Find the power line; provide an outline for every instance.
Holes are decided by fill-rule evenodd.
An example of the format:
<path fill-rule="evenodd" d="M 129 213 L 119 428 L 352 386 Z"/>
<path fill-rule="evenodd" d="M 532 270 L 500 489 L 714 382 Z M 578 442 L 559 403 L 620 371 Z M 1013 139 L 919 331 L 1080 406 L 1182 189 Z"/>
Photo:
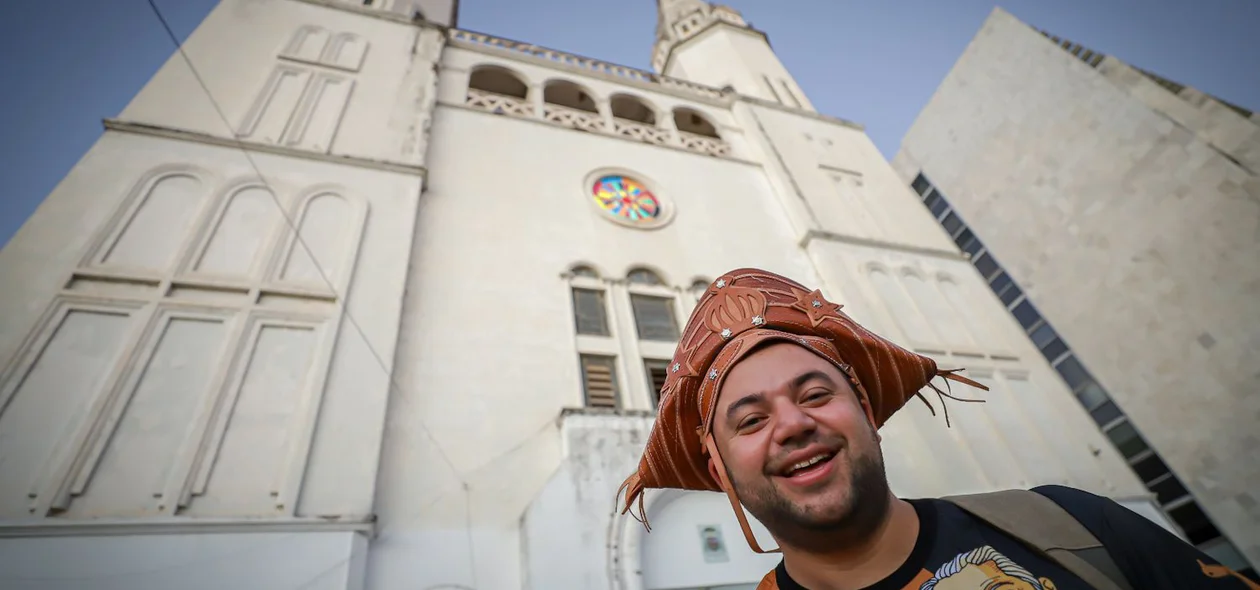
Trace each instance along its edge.
<path fill-rule="evenodd" d="M 385 361 L 375 348 L 358 322 L 350 312 L 346 297 L 339 293 L 293 221 L 286 212 L 279 199 L 244 143 L 237 137 L 229 120 L 185 50 L 183 46 L 154 0 L 147 0 L 148 4 L 177 51 L 210 102 L 220 120 L 231 135 L 231 139 L 265 187 L 296 240 L 306 252 L 323 281 L 341 302 L 341 312 L 354 328 L 389 381 L 390 390 L 396 392 L 402 391 Z M 474 587 L 478 586 L 471 523 L 472 513 L 469 483 L 462 477 L 453 462 L 421 418 L 417 418 L 418 424 L 460 484 L 463 491 L 465 503 L 465 526 L 469 551 L 469 568 Z"/>

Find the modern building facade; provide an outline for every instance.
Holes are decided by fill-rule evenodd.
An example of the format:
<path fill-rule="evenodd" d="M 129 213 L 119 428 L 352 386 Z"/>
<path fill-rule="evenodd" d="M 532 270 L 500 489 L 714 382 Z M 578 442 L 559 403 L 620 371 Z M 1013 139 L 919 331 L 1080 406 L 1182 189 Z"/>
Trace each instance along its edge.
<path fill-rule="evenodd" d="M 990 16 L 908 132 L 892 165 L 966 254 L 1030 339 L 1189 539 L 1221 561 L 1254 577 L 1260 558 L 1260 407 L 1255 368 L 1260 360 L 1260 115 L 1035 29 L 998 8 Z"/>
<path fill-rule="evenodd" d="M 707 493 L 648 493 L 652 533 L 615 511 L 616 486 L 633 470 L 650 426 L 663 365 L 696 298 L 725 270 L 756 265 L 816 286 L 871 328 L 991 386 L 986 403 L 950 407 L 951 426 L 912 402 L 881 430 L 893 490 L 911 498 L 1060 483 L 1107 495 L 1172 530 L 1177 530 L 958 247 L 855 123 L 817 113 L 766 42 L 734 9 L 695 0 L 660 0 L 653 73 L 457 28 L 452 1 L 223 0 L 118 117 L 0 254 L 0 585 L 6 588 L 609 589 L 751 588 L 777 561 L 748 551 L 724 496 Z"/>

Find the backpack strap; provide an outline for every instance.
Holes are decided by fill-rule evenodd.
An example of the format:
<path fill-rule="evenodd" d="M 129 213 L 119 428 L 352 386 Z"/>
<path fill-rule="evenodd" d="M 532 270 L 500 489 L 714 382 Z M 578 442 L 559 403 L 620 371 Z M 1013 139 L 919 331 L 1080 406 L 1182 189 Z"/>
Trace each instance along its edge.
<path fill-rule="evenodd" d="M 1053 500 L 1036 492 L 1025 490 L 1004 490 L 995 492 L 945 497 L 941 499 L 958 506 L 968 513 L 1029 546 L 1060 565 L 1098 590 L 1134 590 L 1104 546 L 1089 530 Z"/>

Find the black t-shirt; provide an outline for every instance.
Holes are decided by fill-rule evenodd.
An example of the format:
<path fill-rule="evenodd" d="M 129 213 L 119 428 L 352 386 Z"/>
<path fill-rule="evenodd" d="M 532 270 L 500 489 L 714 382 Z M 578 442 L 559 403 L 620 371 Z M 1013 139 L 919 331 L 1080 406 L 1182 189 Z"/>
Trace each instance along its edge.
<path fill-rule="evenodd" d="M 1062 567 L 946 501 L 933 499 L 910 500 L 920 520 L 919 534 L 911 554 L 900 568 L 866 590 L 1092 590 L 1086 583 Z M 1045 486 L 1035 489 L 1059 503 L 1099 539 L 1135 590 L 1181 590 L 1195 588 L 1214 590 L 1249 590 L 1260 587 L 1248 584 L 1243 577 L 1220 566 L 1208 556 L 1147 519 L 1106 498 L 1063 486 Z M 807 590 L 790 577 L 783 562 L 759 587 L 786 590 Z"/>

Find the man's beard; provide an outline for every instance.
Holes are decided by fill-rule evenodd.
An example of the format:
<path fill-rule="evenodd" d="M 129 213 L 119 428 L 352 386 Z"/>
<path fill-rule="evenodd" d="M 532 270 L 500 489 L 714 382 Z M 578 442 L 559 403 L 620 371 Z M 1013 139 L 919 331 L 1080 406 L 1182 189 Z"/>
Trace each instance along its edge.
<path fill-rule="evenodd" d="M 879 445 L 872 428 L 869 450 L 858 455 L 853 446 L 843 442 L 843 451 L 850 459 L 848 479 L 847 486 L 833 502 L 824 506 L 801 506 L 783 496 L 773 482 L 762 473 L 755 482 L 739 482 L 728 469 L 728 476 L 742 504 L 782 543 L 807 549 L 818 542 L 826 542 L 833 547 L 861 542 L 873 534 L 888 514 L 892 502 Z M 838 491 L 830 488 L 821 492 L 830 496 Z M 821 436 L 801 443 L 802 447 L 818 440 Z M 831 461 L 840 461 L 842 457 L 836 456 Z M 841 469 L 842 465 L 834 465 L 834 469 Z"/>

